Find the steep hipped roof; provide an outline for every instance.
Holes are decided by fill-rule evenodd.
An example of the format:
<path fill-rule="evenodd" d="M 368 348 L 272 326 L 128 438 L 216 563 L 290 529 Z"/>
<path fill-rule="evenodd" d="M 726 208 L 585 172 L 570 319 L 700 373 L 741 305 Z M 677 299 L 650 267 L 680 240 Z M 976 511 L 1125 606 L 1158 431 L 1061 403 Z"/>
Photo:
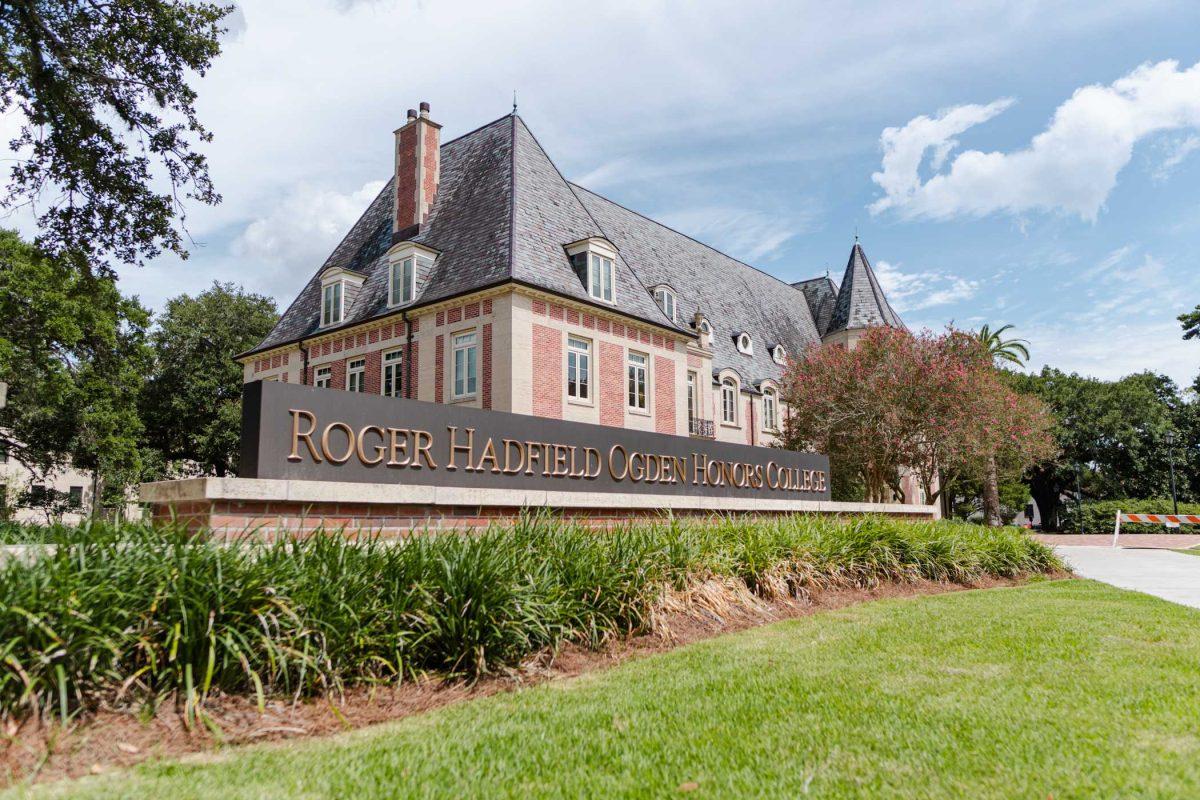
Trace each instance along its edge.
<path fill-rule="evenodd" d="M 802 293 L 786 283 L 676 231 L 576 185 L 576 192 L 606 235 L 616 245 L 647 288 L 666 285 L 676 293 L 679 323 L 690 323 L 696 310 L 701 312 L 713 328 L 713 369 L 733 368 L 752 386 L 767 378 L 778 380 L 783 368 L 773 361 L 769 347 L 781 343 L 790 357 L 798 354 L 821 338 Z M 734 340 L 736 332 L 749 332 L 753 342 L 753 356 L 737 351 Z"/>
<path fill-rule="evenodd" d="M 884 325 L 904 329 L 904 323 L 888 303 L 862 247 L 856 240 L 850 255 L 828 328 L 823 332 L 827 334 L 838 331 Z"/>
<path fill-rule="evenodd" d="M 823 336 L 828 330 L 838 293 L 838 288 L 827 273 L 825 276 L 792 283 L 793 287 L 803 292 L 818 331 Z"/>
<path fill-rule="evenodd" d="M 428 219 L 412 240 L 441 252 L 430 274 L 419 281 L 416 297 L 407 307 L 416 307 L 512 280 L 596 305 L 570 265 L 564 245 L 603 233 L 519 117 L 510 114 L 442 146 L 439 190 Z M 315 272 L 268 336 L 251 353 L 317 334 L 320 315 L 321 273 L 334 266 L 355 269 L 367 278 L 340 328 L 404 308 L 387 306 L 387 251 L 392 243 L 393 186 L 390 180 L 323 265 Z M 616 266 L 616 310 L 661 327 L 690 332 L 670 323 L 619 255 Z"/>

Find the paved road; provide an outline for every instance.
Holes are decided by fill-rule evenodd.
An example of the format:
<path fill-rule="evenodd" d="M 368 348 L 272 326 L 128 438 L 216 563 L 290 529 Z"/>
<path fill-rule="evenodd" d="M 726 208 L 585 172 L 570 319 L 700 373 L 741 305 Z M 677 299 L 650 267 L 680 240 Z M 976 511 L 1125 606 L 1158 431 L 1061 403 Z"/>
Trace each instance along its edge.
<path fill-rule="evenodd" d="M 1058 546 L 1054 549 L 1080 576 L 1104 582 L 1120 588 L 1136 590 L 1191 607 L 1200 608 L 1200 556 L 1188 555 L 1165 550 L 1078 546 Z"/>

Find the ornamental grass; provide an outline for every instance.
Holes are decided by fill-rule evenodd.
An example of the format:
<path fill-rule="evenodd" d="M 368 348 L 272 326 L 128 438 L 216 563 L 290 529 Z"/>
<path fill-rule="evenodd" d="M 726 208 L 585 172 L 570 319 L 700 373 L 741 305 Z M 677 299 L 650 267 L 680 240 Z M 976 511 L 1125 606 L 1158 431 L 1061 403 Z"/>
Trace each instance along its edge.
<path fill-rule="evenodd" d="M 69 717 L 101 706 L 152 708 L 163 702 L 176 702 L 191 721 L 205 722 L 204 702 L 216 692 L 254 696 L 261 706 L 271 696 L 311 696 L 362 683 L 403 681 L 426 672 L 472 678 L 513 668 L 530 656 L 569 641 L 595 649 L 614 639 L 648 631 L 663 604 L 701 586 L 721 584 L 760 598 L 803 597 L 813 590 L 923 579 L 968 583 L 988 577 L 1013 577 L 1062 569 L 1050 550 L 1016 529 L 991 529 L 951 522 L 913 523 L 872 516 L 843 520 L 810 516 L 686 523 L 667 519 L 603 531 L 533 513 L 512 524 L 473 533 L 418 533 L 400 542 L 325 530 L 303 537 L 218 543 L 177 529 L 130 525 L 3 529 L 0 541 L 34 543 L 34 547 L 6 550 L 0 571 L 0 717 Z"/>

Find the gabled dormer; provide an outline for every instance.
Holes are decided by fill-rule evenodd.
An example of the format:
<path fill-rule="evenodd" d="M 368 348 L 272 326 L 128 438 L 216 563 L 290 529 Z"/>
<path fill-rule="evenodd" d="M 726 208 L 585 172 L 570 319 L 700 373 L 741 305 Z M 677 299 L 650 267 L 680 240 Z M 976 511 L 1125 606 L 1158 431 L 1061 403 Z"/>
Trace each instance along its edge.
<path fill-rule="evenodd" d="M 617 249 L 608 239 L 601 237 L 590 237 L 566 245 L 565 248 L 574 270 L 588 293 L 593 299 L 616 305 L 616 271 Z"/>
<path fill-rule="evenodd" d="M 388 252 L 387 293 L 387 304 L 388 308 L 410 304 L 417 296 L 419 289 L 428 279 L 438 255 L 438 251 L 412 241 L 404 241 L 393 246 Z"/>
<path fill-rule="evenodd" d="M 319 324 L 321 328 L 333 327 L 342 323 L 355 301 L 367 276 L 359 272 L 339 267 L 332 267 L 321 273 L 321 310 Z"/>

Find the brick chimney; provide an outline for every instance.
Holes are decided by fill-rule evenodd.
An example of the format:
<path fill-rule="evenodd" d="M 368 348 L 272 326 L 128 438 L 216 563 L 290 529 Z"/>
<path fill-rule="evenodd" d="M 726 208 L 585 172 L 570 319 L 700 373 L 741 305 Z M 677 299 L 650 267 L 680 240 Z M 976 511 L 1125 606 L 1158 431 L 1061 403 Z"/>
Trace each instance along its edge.
<path fill-rule="evenodd" d="M 429 119 L 429 103 L 421 102 L 418 111 L 408 109 L 406 125 L 395 131 L 395 196 L 393 241 L 413 238 L 427 219 L 436 197 L 440 175 L 440 125 Z"/>

